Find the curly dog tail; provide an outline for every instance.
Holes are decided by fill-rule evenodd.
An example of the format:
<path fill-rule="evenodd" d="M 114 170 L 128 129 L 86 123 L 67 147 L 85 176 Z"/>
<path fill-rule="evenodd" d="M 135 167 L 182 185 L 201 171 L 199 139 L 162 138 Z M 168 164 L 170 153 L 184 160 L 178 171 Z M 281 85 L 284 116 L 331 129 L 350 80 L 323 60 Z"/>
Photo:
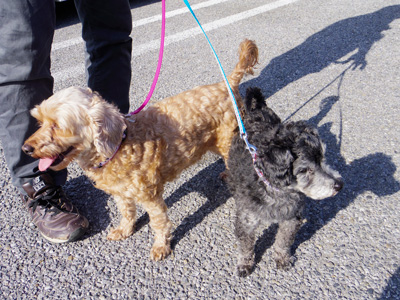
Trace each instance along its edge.
<path fill-rule="evenodd" d="M 258 48 L 255 43 L 256 42 L 246 39 L 239 45 L 239 61 L 236 66 L 232 73 L 228 76 L 228 80 L 231 86 L 238 86 L 240 82 L 245 74 L 253 74 L 253 68 L 258 62 Z"/>

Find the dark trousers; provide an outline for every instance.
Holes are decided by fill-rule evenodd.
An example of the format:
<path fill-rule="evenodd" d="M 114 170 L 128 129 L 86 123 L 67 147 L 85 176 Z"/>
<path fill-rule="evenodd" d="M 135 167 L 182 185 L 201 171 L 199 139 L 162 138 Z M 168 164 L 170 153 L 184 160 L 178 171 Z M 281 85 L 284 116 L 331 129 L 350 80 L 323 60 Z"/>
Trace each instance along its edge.
<path fill-rule="evenodd" d="M 54 0 L 13 0 L 11 1 L 0 1 L 0 138 L 13 184 L 23 192 L 21 186 L 31 178 L 39 174 L 37 169 L 38 161 L 28 156 L 20 150 L 23 143 L 37 128 L 36 122 L 30 115 L 29 111 L 36 105 L 53 94 L 53 79 L 50 73 L 50 55 L 55 27 L 55 7 Z M 98 92 L 108 101 L 115 103 L 123 113 L 127 113 L 129 109 L 129 91 L 131 76 L 131 58 L 132 42 L 130 35 L 132 28 L 132 18 L 128 0 L 74 0 L 82 26 L 82 36 L 86 43 L 86 62 L 88 85 L 91 89 Z M 66 179 L 66 171 L 52 173 L 59 185 L 63 184 Z"/>

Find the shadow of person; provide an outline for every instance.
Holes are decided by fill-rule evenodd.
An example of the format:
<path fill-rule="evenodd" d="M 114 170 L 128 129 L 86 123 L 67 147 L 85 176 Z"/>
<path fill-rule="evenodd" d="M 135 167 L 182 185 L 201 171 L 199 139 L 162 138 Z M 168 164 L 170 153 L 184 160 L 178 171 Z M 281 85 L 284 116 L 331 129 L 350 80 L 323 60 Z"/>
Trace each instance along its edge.
<path fill-rule="evenodd" d="M 389 280 L 387 285 L 382 293 L 378 299 L 379 300 L 383 300 L 400 299 L 400 288 L 399 290 L 400 282 L 400 269 L 399 267 Z"/>
<path fill-rule="evenodd" d="M 339 80 L 339 92 L 343 77 L 350 68 L 363 70 L 367 66 L 366 55 L 373 44 L 383 38 L 383 31 L 390 29 L 390 23 L 400 17 L 400 5 L 386 7 L 372 13 L 346 19 L 335 23 L 308 38 L 305 42 L 291 50 L 273 59 L 261 72 L 259 76 L 242 84 L 241 92 L 251 86 L 258 86 L 262 88 L 264 95 L 268 98 L 291 83 L 303 77 L 320 71 L 332 63 L 349 64 L 342 73 L 331 82 L 327 87 Z M 340 210 L 346 207 L 355 200 L 357 196 L 369 190 L 379 197 L 393 194 L 400 190 L 400 186 L 393 176 L 396 170 L 396 166 L 392 161 L 391 157 L 383 153 L 372 154 L 347 164 L 344 158 L 340 154 L 342 132 L 340 128 L 339 139 L 331 132 L 332 122 L 317 126 L 331 109 L 334 104 L 339 102 L 340 96 L 330 96 L 321 101 L 319 113 L 309 119 L 309 123 L 317 127 L 323 140 L 327 146 L 326 157 L 328 164 L 338 170 L 343 177 L 345 184 L 344 190 L 333 199 L 328 199 L 320 201 L 307 200 L 305 215 L 308 221 L 299 231 L 292 249 L 294 253 L 299 245 L 309 239 L 330 220 L 334 218 Z M 266 229 L 256 242 L 255 249 L 255 265 L 259 263 L 265 251 L 273 245 L 277 226 L 271 226 Z M 303 104 L 300 108 L 290 115 L 288 119 L 315 98 L 316 94 Z M 350 55 L 347 59 L 340 61 L 344 57 Z"/>
<path fill-rule="evenodd" d="M 262 88 L 264 95 L 268 98 L 286 86 L 309 74 L 319 72 L 326 67 L 333 63 L 352 63 L 353 69 L 359 68 L 363 69 L 367 66 L 366 56 L 373 44 L 383 38 L 383 31 L 390 29 L 390 23 L 394 20 L 400 17 L 400 5 L 393 5 L 381 9 L 375 12 L 342 20 L 331 25 L 313 35 L 308 38 L 301 44 L 289 51 L 271 60 L 269 64 L 262 70 L 259 76 L 246 82 L 242 86 L 242 90 L 246 90 L 250 86 L 258 86 Z M 342 61 L 343 57 L 350 55 L 350 57 Z"/>

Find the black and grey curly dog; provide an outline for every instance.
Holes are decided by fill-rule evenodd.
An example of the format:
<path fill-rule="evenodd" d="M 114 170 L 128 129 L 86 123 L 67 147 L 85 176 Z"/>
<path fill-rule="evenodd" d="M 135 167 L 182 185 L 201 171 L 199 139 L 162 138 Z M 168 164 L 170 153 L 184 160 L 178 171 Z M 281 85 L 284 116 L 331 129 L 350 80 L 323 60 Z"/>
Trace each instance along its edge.
<path fill-rule="evenodd" d="M 262 223 L 267 224 L 278 223 L 279 227 L 274 244 L 274 258 L 278 268 L 287 269 L 293 264 L 290 249 L 296 234 L 302 223 L 302 214 L 305 196 L 318 200 L 336 195 L 343 186 L 343 182 L 338 172 L 331 169 L 324 161 L 324 149 L 316 129 L 310 126 L 304 121 L 282 123 L 279 117 L 266 105 L 264 97 L 259 88 L 248 88 L 245 102 L 246 113 L 244 119 L 244 124 L 247 131 L 249 142 L 257 147 L 257 157 L 254 163 L 252 157 L 247 150 L 244 142 L 237 134 L 233 139 L 228 161 L 227 182 L 236 203 L 237 214 L 235 225 L 235 234 L 239 242 L 239 252 L 237 269 L 239 276 L 246 276 L 251 273 L 254 263 L 255 230 Z M 261 175 L 257 174 L 257 168 Z"/>

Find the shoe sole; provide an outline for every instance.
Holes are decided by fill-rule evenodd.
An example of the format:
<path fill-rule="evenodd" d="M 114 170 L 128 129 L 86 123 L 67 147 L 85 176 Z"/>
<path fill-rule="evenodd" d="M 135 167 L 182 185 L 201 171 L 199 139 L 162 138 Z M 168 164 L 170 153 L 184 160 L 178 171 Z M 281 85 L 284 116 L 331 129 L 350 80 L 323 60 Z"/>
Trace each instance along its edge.
<path fill-rule="evenodd" d="M 47 240 L 53 243 L 57 243 L 58 244 L 72 242 L 77 240 L 78 239 L 86 232 L 87 228 L 80 228 L 76 230 L 68 237 L 70 238 L 66 239 L 62 239 L 52 238 L 45 235 L 41 232 L 40 232 L 43 237 Z"/>

